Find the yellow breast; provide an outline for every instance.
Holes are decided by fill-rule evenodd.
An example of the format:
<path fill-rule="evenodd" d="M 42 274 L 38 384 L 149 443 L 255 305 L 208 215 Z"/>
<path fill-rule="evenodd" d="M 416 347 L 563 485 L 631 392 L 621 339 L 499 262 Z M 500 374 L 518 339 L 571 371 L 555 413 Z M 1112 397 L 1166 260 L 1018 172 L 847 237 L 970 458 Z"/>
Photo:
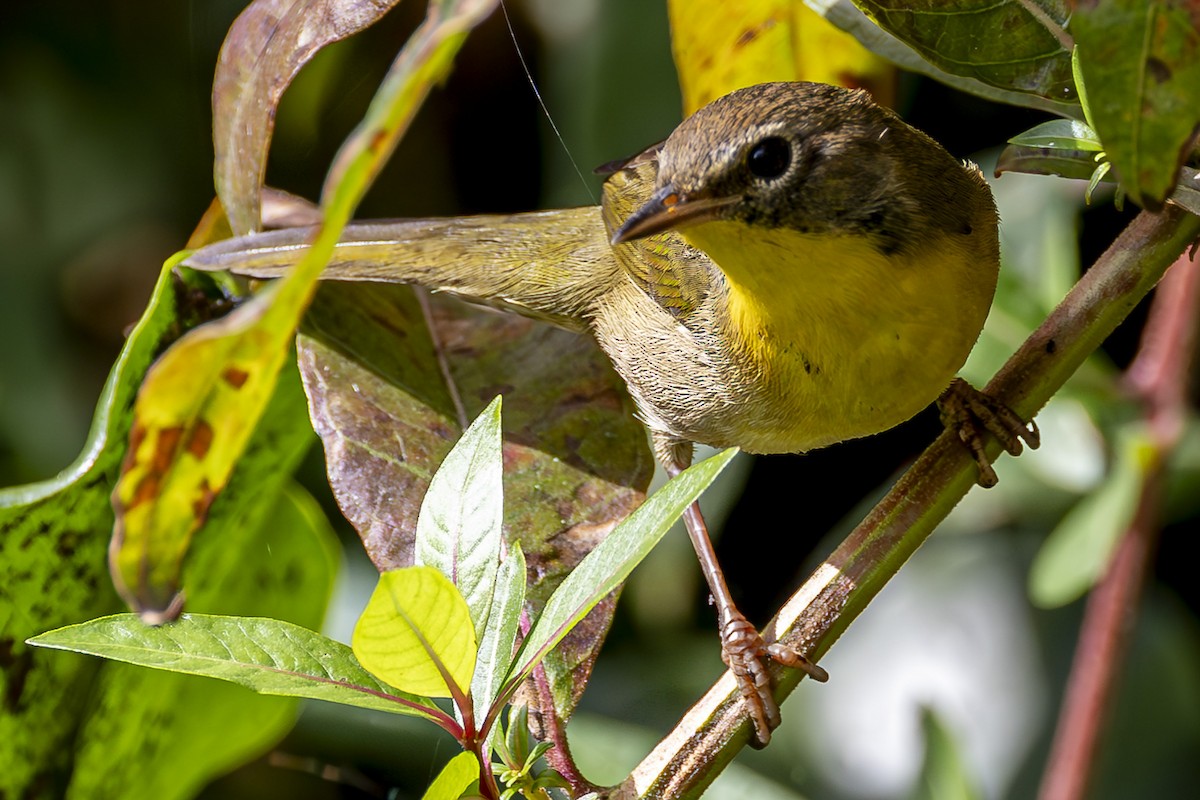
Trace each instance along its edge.
<path fill-rule="evenodd" d="M 811 235 L 787 229 L 756 230 L 738 222 L 714 222 L 685 230 L 684 238 L 713 257 L 728 279 L 726 338 L 735 353 L 731 361 L 747 369 L 742 385 L 761 413 L 746 414 L 741 446 L 754 452 L 798 452 L 884 430 L 906 420 L 938 397 L 963 364 L 982 327 L 994 292 L 998 265 L 994 225 L 977 227 L 973 234 L 936 234 L 909 250 L 885 254 L 863 235 Z"/>

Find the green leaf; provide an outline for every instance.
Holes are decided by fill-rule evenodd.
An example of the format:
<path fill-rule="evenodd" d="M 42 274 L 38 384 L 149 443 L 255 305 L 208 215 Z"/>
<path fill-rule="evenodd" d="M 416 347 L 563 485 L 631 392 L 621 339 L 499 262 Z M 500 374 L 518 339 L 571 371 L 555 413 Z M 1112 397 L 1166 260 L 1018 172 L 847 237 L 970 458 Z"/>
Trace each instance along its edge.
<path fill-rule="evenodd" d="M 472 753 L 462 752 L 447 762 L 423 795 L 421 800 L 459 800 L 466 790 L 479 780 L 479 762 Z"/>
<path fill-rule="evenodd" d="M 219 54 L 213 89 L 213 133 L 215 156 L 214 175 L 218 193 L 236 235 L 260 229 L 260 197 L 276 109 L 283 92 L 301 68 L 325 45 L 348 37 L 379 20 L 399 0 L 255 0 L 242 12 L 229 29 Z"/>
<path fill-rule="evenodd" d="M 1010 139 L 1011 144 L 1058 150 L 1093 152 L 1103 152 L 1103 146 L 1095 132 L 1083 121 L 1063 119 L 1044 122 Z"/>
<path fill-rule="evenodd" d="M 0 771 L 0 796 L 22 796 L 48 776 L 65 785 L 63 753 L 69 751 L 98 663 L 30 650 L 24 640 L 48 628 L 73 623 L 114 611 L 120 606 L 105 571 L 105 555 L 114 519 L 109 496 L 118 471 L 131 422 L 131 412 L 138 385 L 154 357 L 178 331 L 186 311 L 177 304 L 171 260 L 163 268 L 143 315 L 126 340 L 99 398 L 88 440 L 76 461 L 50 481 L 0 490 L 0 653 L 0 696 L 7 698 L 0 722 Z"/>
<path fill-rule="evenodd" d="M 995 171 L 997 175 L 1010 172 L 1040 175 L 1050 175 L 1070 179 L 1089 180 L 1096 171 L 1097 165 L 1095 152 L 1088 150 L 1057 149 L 1010 144 L 1004 148 L 997 160 Z"/>
<path fill-rule="evenodd" d="M 1097 160 L 1103 152 L 1103 146 L 1094 132 L 1086 123 L 1076 120 L 1053 120 L 1041 124 L 1010 139 L 1008 144 L 998 157 L 994 172 L 998 176 L 1005 172 L 1019 172 L 1031 174 L 1054 175 L 1069 178 L 1097 181 L 1104 176 L 1097 168 Z"/>
<path fill-rule="evenodd" d="M 1028 3 L 987 0 L 894 0 L 890 2 L 855 0 L 855 4 L 882 28 L 910 46 L 925 59 L 946 73 L 972 78 L 990 86 L 1048 100 L 1063 106 L 1063 111 L 1069 113 L 1075 100 L 1070 51 L 1066 45 L 1069 39 L 1062 30 L 1068 19 L 1069 6 L 1060 0 L 1038 0 Z"/>
<path fill-rule="evenodd" d="M 1108 476 L 1098 488 L 1074 506 L 1047 537 L 1032 564 L 1029 579 L 1031 600 L 1042 608 L 1053 608 L 1072 602 L 1090 589 L 1106 570 L 1113 550 L 1135 515 L 1147 468 L 1154 457 L 1154 448 L 1147 432 L 1138 426 L 1130 425 L 1120 431 L 1114 444 L 1113 461 Z"/>
<path fill-rule="evenodd" d="M 297 698 L 259 695 L 232 683 L 113 662 L 103 664 L 87 715 L 75 739 L 69 798 L 122 798 L 153 797 L 159 800 L 187 800 L 217 776 L 266 752 L 292 727 L 298 706 Z M 336 538 L 316 501 L 296 486 L 261 498 L 254 513 L 241 515 L 244 528 L 230 524 L 219 540 L 205 540 L 190 556 L 187 570 L 190 607 L 207 611 L 235 610 L 247 615 L 276 617 L 312 630 L 321 626 L 335 576 L 338 553 Z M 61 661 L 87 661 L 58 652 L 48 656 Z M 302 415 L 304 400 L 295 380 Z"/>
<path fill-rule="evenodd" d="M 471 687 L 476 721 L 482 721 L 488 716 L 512 664 L 517 633 L 524 603 L 526 583 L 526 563 L 519 543 L 515 543 L 501 565 L 495 585 L 495 592 L 488 621 L 480 637 L 477 661 Z M 495 732 L 494 726 L 490 734 Z"/>
<path fill-rule="evenodd" d="M 1092 175 L 1089 179 L 1087 188 L 1085 191 L 1085 200 L 1090 203 L 1091 199 L 1099 184 L 1109 173 L 1111 169 L 1111 162 L 1106 161 L 1097 165 Z M 1121 208 L 1120 203 L 1117 203 L 1117 209 Z"/>
<path fill-rule="evenodd" d="M 415 564 L 438 568 L 457 588 L 467 603 L 477 636 L 482 637 L 494 594 L 503 532 L 503 465 L 501 427 L 501 399 L 498 395 L 464 433 L 433 476 L 421 506 L 415 537 Z"/>
<path fill-rule="evenodd" d="M 436 568 L 418 566 L 383 573 L 354 631 L 352 642 L 354 653 L 366 669 L 386 682 L 407 692 L 434 697 L 462 697 L 470 685 L 476 659 L 477 642 L 468 607 L 455 586 Z"/>
<path fill-rule="evenodd" d="M 139 786 L 145 770 L 187 778 L 228 768 L 236 752 L 256 751 L 290 724 L 290 703 L 236 695 L 229 703 L 217 683 L 197 682 L 209 689 L 173 689 L 190 679 L 163 675 L 27 648 L 23 641 L 37 633 L 114 612 L 120 605 L 105 571 L 105 554 L 113 522 L 110 496 L 130 426 L 133 399 L 152 358 L 187 321 L 178 318 L 182 311 L 204 311 L 195 302 L 177 308 L 175 294 L 180 282 L 168 263 L 143 317 L 129 337 L 98 404 L 93 431 L 81 459 L 51 482 L 0 492 L 0 609 L 1 644 L 13 657 L 4 662 L 0 685 L 15 704 L 0 716 L 0 761 L 12 766 L 0 775 L 0 794 L 20 795 L 34 775 L 49 776 L 78 796 L 121 796 L 98 786 Z M 208 522 L 214 536 L 199 547 L 188 567 L 203 579 L 189 594 L 193 607 L 212 612 L 218 602 L 250 602 L 239 611 L 275 615 L 311 627 L 318 626 L 329 591 L 333 563 L 317 542 L 322 534 L 298 530 L 266 552 L 278 531 L 258 529 L 276 507 L 281 521 L 296 519 L 297 502 L 277 507 L 280 488 L 313 439 L 303 395 L 294 369 L 277 386 L 267 422 L 258 429 L 236 474 L 236 485 L 213 506 Z M 231 728 L 219 747 L 192 749 L 193 733 L 186 726 L 212 727 L 214 718 L 224 724 L 230 708 L 235 706 L 257 730 Z M 184 289 L 194 298 L 209 282 L 182 275 Z M 185 768 L 164 770 L 174 756 L 189 761 Z M 160 754 L 148 759 L 139 754 L 157 748 Z M 319 525 L 319 515 L 304 527 Z M 195 711 L 176 715 L 177 707 Z M 140 725 L 139 716 L 155 722 Z"/>
<path fill-rule="evenodd" d="M 975 786 L 962 754 L 951 733 L 932 709 L 923 707 L 921 716 L 925 745 L 925 754 L 921 772 L 914 790 L 910 795 L 910 800 L 979 800 L 982 796 Z"/>
<path fill-rule="evenodd" d="M 924 57 L 914 46 L 880 27 L 857 7 L 852 0 L 803 0 L 805 5 L 858 40 L 859 44 L 879 56 L 908 71 L 918 73 L 959 90 L 1000 103 L 1007 103 L 1028 108 L 1036 108 L 1064 116 L 1080 116 L 1079 104 L 1071 98 L 1053 98 L 1034 95 L 1029 92 L 1002 88 L 965 75 L 943 69 Z"/>
<path fill-rule="evenodd" d="M 738 451 L 731 448 L 691 467 L 671 480 L 605 538 L 560 585 L 551 597 L 524 642 L 514 670 L 506 683 L 512 687 L 526 678 L 537 664 L 594 606 L 620 585 L 632 570 L 650 551 L 686 509 L 720 473 Z"/>
<path fill-rule="evenodd" d="M 44 633 L 27 641 L 31 645 L 78 652 L 159 669 L 216 678 L 236 683 L 263 694 L 302 697 L 433 719 L 443 715 L 428 699 L 398 692 L 383 684 L 362 667 L 347 646 L 300 626 L 274 619 L 194 614 L 184 614 L 178 621 L 157 627 L 147 626 L 134 614 L 118 614 Z"/>
<path fill-rule="evenodd" d="M 1086 86 L 1091 123 L 1103 141 L 1105 150 L 1129 196 L 1142 205 L 1156 209 L 1171 193 L 1200 120 L 1200 35 L 1193 6 L 1179 0 L 1104 0 L 1079 5 L 1071 20 L 1071 31 L 1077 44 L 1079 72 Z"/>

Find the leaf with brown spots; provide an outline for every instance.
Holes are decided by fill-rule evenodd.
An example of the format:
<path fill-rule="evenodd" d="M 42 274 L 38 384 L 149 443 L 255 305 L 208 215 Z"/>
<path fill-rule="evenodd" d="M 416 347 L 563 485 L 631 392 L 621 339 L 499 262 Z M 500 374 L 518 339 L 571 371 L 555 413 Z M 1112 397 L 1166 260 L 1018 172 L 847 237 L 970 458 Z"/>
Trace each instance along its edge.
<path fill-rule="evenodd" d="M 144 797 L 185 800 L 213 778 L 269 749 L 293 726 L 298 704 L 294 698 L 257 696 L 222 682 L 114 663 L 104 664 L 93 692 L 93 702 L 75 740 L 71 795 L 82 797 L 119 797 L 123 787 L 135 786 Z M 290 484 L 287 477 L 313 437 L 307 427 L 303 394 L 293 374 L 270 408 L 289 421 L 272 420 L 274 434 L 238 465 L 237 489 L 223 495 L 210 520 L 210 536 L 198 541 L 188 561 L 189 609 L 207 613 L 235 612 L 252 617 L 270 617 L 319 631 L 337 570 L 337 540 L 314 500 Z M 73 658 L 64 654 L 45 654 L 61 660 Z"/>
<path fill-rule="evenodd" d="M 453 396 L 459 395 L 467 420 L 476 416 L 497 393 L 505 396 L 505 531 L 510 540 L 519 540 L 529 562 L 531 608 L 538 611 L 553 589 L 604 535 L 640 503 L 654 467 L 643 429 L 634 417 L 632 403 L 606 357 L 589 338 L 518 317 L 480 310 L 438 295 L 431 299 L 434 324 L 431 333 L 415 295 L 405 286 L 331 282 L 320 288 L 298 341 L 299 358 L 315 426 L 324 444 L 330 481 L 341 508 L 360 533 L 369 555 L 381 571 L 411 564 L 416 518 L 429 478 L 462 431 Z M 560 713 L 570 713 L 611 619 L 612 603 L 604 604 L 548 663 Z M 434 335 L 445 358 L 447 374 L 440 369 Z"/>
<path fill-rule="evenodd" d="M 110 567 L 117 590 L 147 621 L 159 622 L 178 614 L 181 598 L 177 596 L 181 564 L 196 531 L 203 525 L 212 502 L 226 483 L 275 387 L 304 298 L 296 295 L 299 284 L 281 285 L 274 291 L 261 294 L 222 318 L 193 329 L 175 342 L 147 373 L 135 403 L 133 433 L 113 498 L 116 520 L 110 552 Z M 246 373 L 246 380 L 237 387 L 220 377 L 231 369 Z"/>
<path fill-rule="evenodd" d="M 78 796 L 113 796 L 96 784 L 142 786 L 164 775 L 190 782 L 190 776 L 209 776 L 262 749 L 279 736 L 290 718 L 288 707 L 252 702 L 227 690 L 207 690 L 205 682 L 145 677 L 147 673 L 103 667 L 96 685 L 97 666 L 71 656 L 29 650 L 23 641 L 36 633 L 113 612 L 120 607 L 105 568 L 105 552 L 114 522 L 110 499 L 130 430 L 134 398 L 153 357 L 175 333 L 179 315 L 199 288 L 182 285 L 167 266 L 142 320 L 132 331 L 98 404 L 93 432 L 81 458 L 51 482 L 0 491 L 0 654 L 0 761 L 9 767 L 0 773 L 0 796 L 28 796 L 31 786 L 48 781 L 56 786 L 79 785 Z M 323 545 L 298 524 L 287 529 L 286 541 L 262 539 L 261 525 L 294 519 L 299 509 L 315 535 L 322 533 L 309 501 L 276 506 L 282 485 L 313 439 L 298 375 L 292 370 L 278 385 L 266 417 L 239 463 L 234 486 L 209 509 L 209 538 L 189 562 L 188 568 L 204 578 L 188 601 L 203 610 L 268 613 L 312 627 L 318 624 L 332 574 L 327 533 Z M 219 744 L 197 737 L 197 731 L 222 730 Z M 172 784 L 178 796 L 156 791 L 156 797 L 184 796 L 185 784 Z"/>
<path fill-rule="evenodd" d="M 120 605 L 106 576 L 104 554 L 113 522 L 108 496 L 115 481 L 130 427 L 133 398 L 146 370 L 177 324 L 179 312 L 170 269 L 164 269 L 143 317 L 130 334 L 98 402 L 92 430 L 80 458 L 51 481 L 0 490 L 0 764 L 0 797 L 27 797 L 39 780 L 61 781 L 66 764 L 62 754 L 70 749 L 76 726 L 86 706 L 95 666 L 74 658 L 54 658 L 46 653 L 34 653 L 23 643 L 27 638 L 50 628 L 79 622 L 111 611 Z"/>
<path fill-rule="evenodd" d="M 763 82 L 805 80 L 869 89 L 880 103 L 890 104 L 894 96 L 894 68 L 859 44 L 854 37 L 838 29 L 804 4 L 795 0 L 751 0 L 737 3 L 670 0 L 668 6 L 671 24 L 673 52 L 683 94 L 685 113 L 689 113 L 736 89 Z"/>
<path fill-rule="evenodd" d="M 109 565 L 116 585 L 127 602 L 148 621 L 156 623 L 177 615 L 181 609 L 179 583 L 182 561 L 212 502 L 224 487 L 270 397 L 299 320 L 312 295 L 318 277 L 344 228 L 383 162 L 433 83 L 445 75 L 467 32 L 495 6 L 494 0 L 462 0 L 432 3 L 426 21 L 406 43 L 357 132 L 340 152 L 336 176 L 325 188 L 323 223 L 313 231 L 311 244 L 287 275 L 223 318 L 189 331 L 152 366 L 135 404 L 135 435 L 113 497 L 116 518 Z M 202 458 L 195 458 L 185 445 L 206 425 L 213 431 Z M 223 202 L 244 208 L 258 203 L 258 182 L 248 189 L 256 196 L 232 198 L 227 190 L 221 192 Z M 236 84 L 231 88 L 218 79 L 213 94 L 255 92 L 258 84 Z M 301 27 L 336 25 L 336 19 L 321 18 L 300 23 Z M 280 76 L 289 69 L 287 59 L 271 62 Z M 311 30 L 289 44 L 303 49 Z"/>

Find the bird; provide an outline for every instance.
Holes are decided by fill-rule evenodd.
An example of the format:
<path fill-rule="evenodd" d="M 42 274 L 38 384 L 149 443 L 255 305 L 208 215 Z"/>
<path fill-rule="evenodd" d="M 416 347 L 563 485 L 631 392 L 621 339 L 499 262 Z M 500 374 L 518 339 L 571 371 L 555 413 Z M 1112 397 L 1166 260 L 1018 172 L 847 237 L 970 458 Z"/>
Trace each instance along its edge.
<path fill-rule="evenodd" d="M 659 461 L 672 477 L 690 465 L 696 443 L 757 453 L 801 453 L 892 428 L 939 399 L 953 421 L 965 417 L 963 439 L 977 459 L 983 485 L 996 482 L 977 435 L 966 422 L 978 419 L 1013 455 L 1038 444 L 1036 427 L 955 377 L 982 330 L 997 284 L 999 260 L 998 213 L 983 174 L 861 91 L 810 82 L 773 82 L 734 90 L 690 115 L 661 143 L 607 166 L 600 206 L 507 214 L 356 223 L 348 225 L 323 275 L 323 279 L 408 283 L 517 313 L 594 337 L 627 386 Z M 765 640 L 737 609 L 724 579 L 698 505 L 691 506 L 684 518 L 716 606 L 724 660 L 738 681 L 757 745 L 764 746 L 781 719 L 764 662 L 773 659 L 823 681 L 828 674 L 802 654 Z M 278 277 L 298 260 L 314 229 L 296 228 L 253 234 L 199 248 L 183 265 L 262 278 Z"/>

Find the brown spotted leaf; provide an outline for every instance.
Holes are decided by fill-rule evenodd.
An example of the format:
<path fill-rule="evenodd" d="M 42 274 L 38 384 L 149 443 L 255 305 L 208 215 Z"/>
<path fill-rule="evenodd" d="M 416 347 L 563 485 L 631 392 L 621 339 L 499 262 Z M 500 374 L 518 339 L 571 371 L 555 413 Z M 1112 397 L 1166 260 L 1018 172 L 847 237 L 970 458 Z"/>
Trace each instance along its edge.
<path fill-rule="evenodd" d="M 894 68 L 805 4 L 794 0 L 746 0 L 734 3 L 723 0 L 671 0 L 668 4 L 671 27 L 672 48 L 687 114 L 736 89 L 763 82 L 804 80 L 868 88 L 879 102 L 890 105 L 893 99 Z"/>
<path fill-rule="evenodd" d="M 0 797 L 38 796 L 36 786 L 71 784 L 70 796 L 115 797 L 114 786 L 158 787 L 151 795 L 167 798 L 188 795 L 194 776 L 211 776 L 268 746 L 288 725 L 288 711 L 210 688 L 202 681 L 189 684 L 62 654 L 31 651 L 24 640 L 51 628 L 80 622 L 120 608 L 105 567 L 105 551 L 114 524 L 110 498 L 128 438 L 136 393 L 154 356 L 192 320 L 190 313 L 207 311 L 197 300 L 208 281 L 183 282 L 167 266 L 142 318 L 128 338 L 98 404 L 92 433 L 81 457 L 52 481 L 0 491 L 0 609 L 0 748 Z M 200 580 L 188 600 L 204 610 L 260 611 L 312 626 L 319 622 L 333 572 L 332 564 L 317 561 L 313 540 L 290 524 L 286 543 L 262 527 L 292 518 L 277 506 L 281 485 L 313 440 L 298 376 L 293 374 L 278 385 L 265 425 L 259 426 L 234 479 L 236 486 L 212 507 L 209 523 L 213 536 L 189 563 Z M 202 741 L 195 731 L 222 730 L 220 744 Z M 228 724 L 235 707 L 239 715 L 237 724 Z"/>
<path fill-rule="evenodd" d="M 606 357 L 589 338 L 518 317 L 473 308 L 447 298 L 432 298 L 434 326 L 449 373 L 444 375 L 419 302 L 409 288 L 389 285 L 333 283 L 323 285 L 311 308 L 298 344 L 301 371 L 310 399 L 314 425 L 323 440 L 330 479 L 341 508 L 360 533 L 370 557 L 381 571 L 411 565 L 416 516 L 430 477 L 462 431 L 453 396 L 457 392 L 467 419 L 475 417 L 496 394 L 504 394 L 505 528 L 508 538 L 519 540 L 529 562 L 531 608 L 536 612 L 559 582 L 604 535 L 640 503 L 654 467 L 643 429 L 633 416 L 632 403 Z M 607 602 L 547 663 L 560 712 L 569 714 L 611 618 L 612 604 Z"/>
<path fill-rule="evenodd" d="M 150 623 L 177 617 L 183 600 L 178 591 L 182 560 L 218 493 L 222 491 L 269 399 L 299 322 L 338 238 L 386 157 L 429 89 L 445 72 L 471 26 L 482 20 L 495 3 L 482 0 L 441 0 L 432 4 L 426 22 L 414 33 L 374 99 L 358 134 L 340 152 L 338 178 L 326 186 L 322 224 L 313 229 L 311 243 L 287 275 L 220 320 L 189 331 L 153 365 L 138 396 L 128 454 L 112 499 L 117 517 L 110 554 L 110 569 L 120 594 Z M 288 46 L 303 47 L 308 35 L 302 32 Z M 271 67 L 277 72 L 287 70 L 280 61 Z M 274 40 L 269 30 L 262 38 Z"/>
<path fill-rule="evenodd" d="M 260 229 L 260 195 L 276 110 L 283 92 L 301 68 L 325 45 L 345 38 L 374 23 L 399 1 L 389 0 L 256 0 L 241 13 L 229 30 L 219 56 L 213 88 L 215 175 L 217 190 L 235 233 L 243 234 Z"/>
<path fill-rule="evenodd" d="M 301 270 L 222 318 L 190 330 L 171 346 L 148 371 L 136 399 L 129 448 L 112 498 L 116 517 L 109 557 L 114 583 L 126 601 L 148 621 L 157 622 L 175 616 L 180 611 L 179 579 L 183 560 L 195 532 L 205 523 L 212 503 L 225 486 L 275 388 L 304 299 L 305 279 L 310 285 L 317 275 L 310 267 L 307 277 Z"/>

